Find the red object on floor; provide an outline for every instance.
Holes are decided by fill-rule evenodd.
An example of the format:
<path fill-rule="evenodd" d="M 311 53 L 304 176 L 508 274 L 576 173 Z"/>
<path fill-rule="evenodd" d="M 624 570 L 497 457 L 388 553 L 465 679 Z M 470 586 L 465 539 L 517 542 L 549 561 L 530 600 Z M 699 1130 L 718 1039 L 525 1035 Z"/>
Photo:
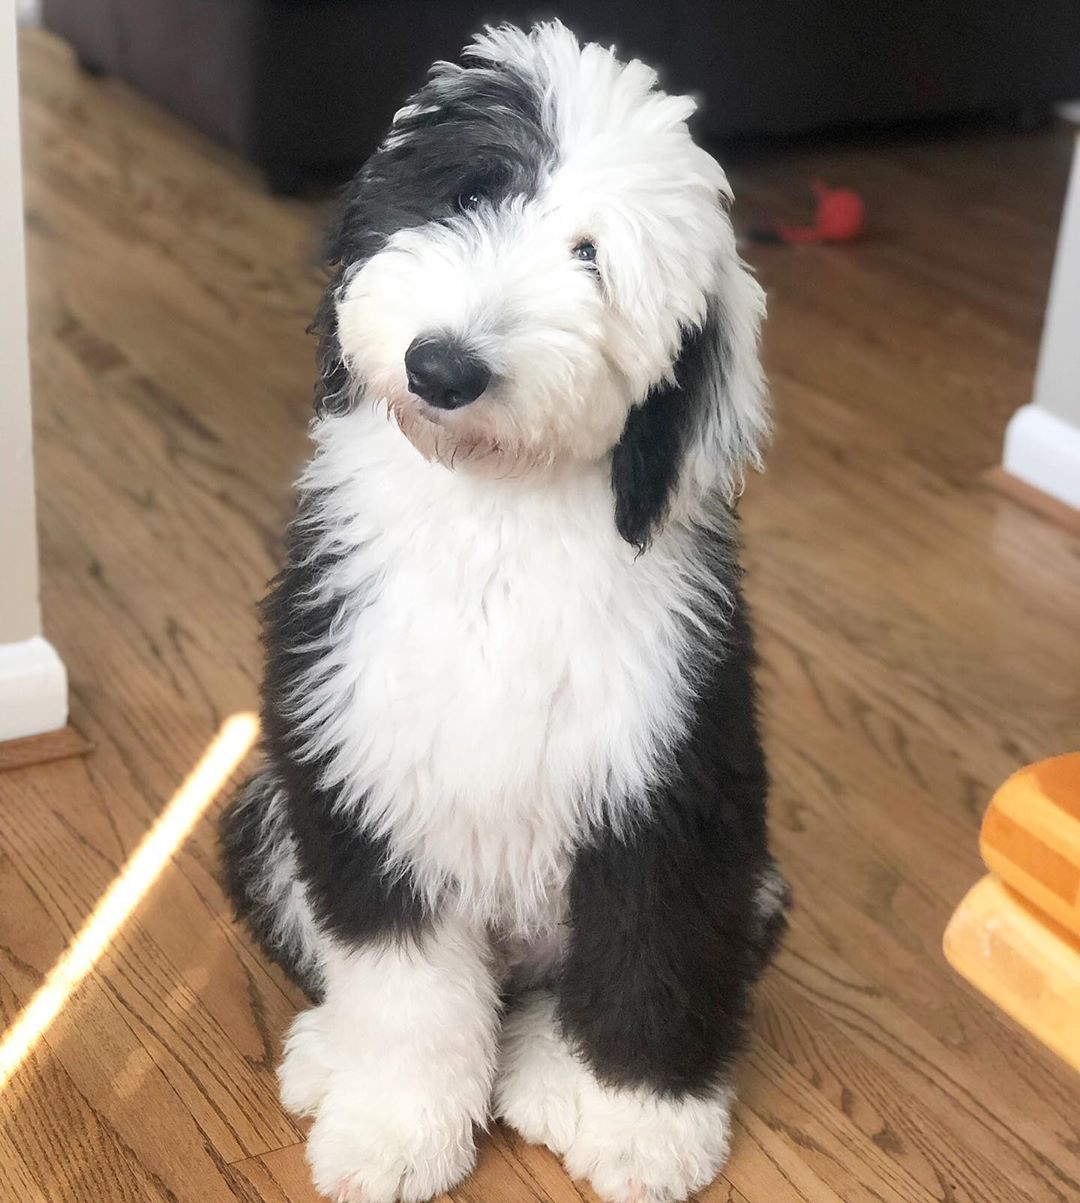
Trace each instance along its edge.
<path fill-rule="evenodd" d="M 752 236 L 761 241 L 775 241 L 788 244 L 801 243 L 846 243 L 859 239 L 866 231 L 866 207 L 862 197 L 855 189 L 844 187 L 833 188 L 821 181 L 814 181 L 811 186 L 816 200 L 816 214 L 813 226 L 795 226 L 779 225 L 770 230 L 752 232 Z"/>

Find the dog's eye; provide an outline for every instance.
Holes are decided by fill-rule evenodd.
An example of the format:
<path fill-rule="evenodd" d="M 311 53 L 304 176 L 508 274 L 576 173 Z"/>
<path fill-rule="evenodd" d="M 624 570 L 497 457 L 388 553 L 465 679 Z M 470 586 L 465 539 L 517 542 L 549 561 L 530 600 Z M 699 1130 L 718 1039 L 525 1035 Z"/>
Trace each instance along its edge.
<path fill-rule="evenodd" d="M 467 211 L 476 209 L 486 198 L 485 191 L 480 187 L 471 187 L 462 191 L 456 199 L 457 206 L 461 209 Z"/>
<path fill-rule="evenodd" d="M 496 161 L 473 164 L 461 180 L 459 188 L 454 198 L 455 207 L 464 212 L 475 210 L 483 205 L 494 205 L 509 187 L 510 181 L 510 170 L 505 163 Z"/>
<path fill-rule="evenodd" d="M 595 244 L 590 240 L 580 240 L 572 249 L 572 253 L 576 259 L 586 263 L 595 263 L 597 256 L 597 249 Z"/>

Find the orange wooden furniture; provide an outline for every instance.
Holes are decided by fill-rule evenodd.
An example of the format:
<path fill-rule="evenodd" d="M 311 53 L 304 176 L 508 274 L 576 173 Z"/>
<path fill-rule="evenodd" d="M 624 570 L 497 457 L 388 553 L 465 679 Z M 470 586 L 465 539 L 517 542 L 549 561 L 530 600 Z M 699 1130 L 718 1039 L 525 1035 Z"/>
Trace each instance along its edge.
<path fill-rule="evenodd" d="M 971 890 L 958 907 L 945 931 L 944 950 L 949 963 L 963 976 L 1064 1059 L 1080 1071 L 1080 752 L 1029 765 L 1009 778 L 993 796 L 983 823 L 979 846 L 990 873 Z"/>

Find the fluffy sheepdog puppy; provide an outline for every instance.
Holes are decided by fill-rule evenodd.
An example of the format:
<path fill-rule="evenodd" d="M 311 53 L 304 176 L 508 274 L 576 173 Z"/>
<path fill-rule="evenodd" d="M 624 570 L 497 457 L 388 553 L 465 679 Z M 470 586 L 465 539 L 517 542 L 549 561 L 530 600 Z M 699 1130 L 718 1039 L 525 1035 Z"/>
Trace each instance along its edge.
<path fill-rule="evenodd" d="M 729 1150 L 732 1065 L 745 1033 L 750 991 L 783 930 L 787 889 L 766 848 L 766 773 L 756 725 L 750 630 L 740 591 L 733 499 L 768 427 L 757 346 L 763 294 L 736 253 L 725 173 L 687 131 L 693 101 L 659 91 L 653 70 L 550 25 L 488 29 L 456 64 L 439 63 L 350 187 L 330 250 L 336 269 L 316 324 L 321 338 L 313 459 L 301 478 L 286 563 L 265 604 L 264 762 L 222 821 L 229 890 L 267 952 L 304 985 L 315 1004 L 292 1023 L 279 1076 L 285 1106 L 314 1119 L 307 1149 L 317 1188 L 337 1201 L 423 1200 L 455 1185 L 474 1165 L 476 1128 L 494 1115 L 555 1151 L 608 1201 L 677 1201 L 711 1181 Z"/>

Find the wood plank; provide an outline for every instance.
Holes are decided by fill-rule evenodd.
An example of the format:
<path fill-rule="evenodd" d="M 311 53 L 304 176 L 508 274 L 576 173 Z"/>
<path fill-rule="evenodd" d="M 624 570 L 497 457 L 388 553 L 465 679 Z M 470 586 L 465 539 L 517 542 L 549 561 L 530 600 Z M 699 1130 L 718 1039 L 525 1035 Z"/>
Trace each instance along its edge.
<path fill-rule="evenodd" d="M 1027 508 L 1075 533 L 1080 532 L 1080 511 L 1043 492 L 1000 467 L 988 470 L 985 479 L 988 487 L 998 491 Z"/>
<path fill-rule="evenodd" d="M 90 743 L 73 727 L 69 725 L 57 730 L 19 739 L 0 741 L 0 772 L 16 768 L 28 767 L 74 756 L 87 755 L 92 749 Z"/>
<path fill-rule="evenodd" d="M 221 1163 L 208 1154 L 207 1141 L 122 1023 L 116 1023 L 100 986 L 91 980 L 78 1001 L 78 1019 L 73 1008 L 61 1015 L 58 1026 L 67 1033 L 67 1056 L 63 1061 L 46 1041 L 34 1043 L 20 1069 L 0 1094 L 2 1180 L 18 1182 L 20 1191 L 4 1197 L 14 1200 L 41 1198 L 50 1203 L 85 1203 L 88 1199 L 136 1203 L 170 1203 L 185 1195 L 214 1203 L 231 1203 L 237 1197 Z M 5 975 L 0 977 L 0 1016 L 6 1028 L 24 1002 L 11 988 Z"/>
<path fill-rule="evenodd" d="M 319 1203 L 321 1197 L 312 1186 L 302 1144 L 296 1144 L 278 1150 L 240 1161 L 230 1167 L 230 1174 L 236 1182 L 245 1184 L 253 1198 L 264 1203 Z"/>

